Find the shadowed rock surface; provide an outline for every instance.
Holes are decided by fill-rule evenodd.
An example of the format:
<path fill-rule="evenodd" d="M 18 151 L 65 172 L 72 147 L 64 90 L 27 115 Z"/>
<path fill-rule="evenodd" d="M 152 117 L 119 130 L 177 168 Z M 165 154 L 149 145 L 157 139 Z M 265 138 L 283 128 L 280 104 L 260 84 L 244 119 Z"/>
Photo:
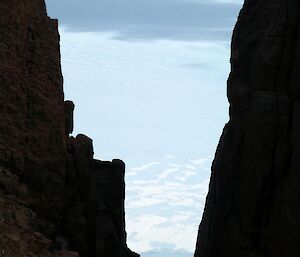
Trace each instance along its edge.
<path fill-rule="evenodd" d="M 299 20 L 300 2 L 296 0 L 246 0 L 243 7 L 233 34 L 231 59 L 232 69 L 228 82 L 228 97 L 230 104 L 230 122 L 225 126 L 212 167 L 211 181 L 204 214 L 200 227 L 195 255 L 197 257 L 283 257 L 300 256 L 300 155 L 300 63 Z"/>
<path fill-rule="evenodd" d="M 123 257 L 138 256 L 127 249 L 124 214 L 125 185 L 124 181 L 125 165 L 122 161 L 102 162 L 93 159 L 93 148 L 91 139 L 83 135 L 68 137 L 73 130 L 73 118 L 74 104 L 70 101 L 64 101 L 63 84 L 60 63 L 59 34 L 56 21 L 47 17 L 44 0 L 10 0 L 0 2 L 0 173 L 0 256 L 11 257 L 36 256 L 93 257 Z"/>

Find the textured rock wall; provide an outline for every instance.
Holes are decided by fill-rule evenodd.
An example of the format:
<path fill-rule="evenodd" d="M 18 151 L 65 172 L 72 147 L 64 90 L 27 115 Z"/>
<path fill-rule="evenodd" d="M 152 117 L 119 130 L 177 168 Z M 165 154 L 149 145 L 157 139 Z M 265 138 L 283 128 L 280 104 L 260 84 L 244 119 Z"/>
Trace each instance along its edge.
<path fill-rule="evenodd" d="M 48 18 L 45 11 L 45 3 L 41 0 L 13 0 L 0 2 L 0 85 L 0 163 L 10 169 L 25 181 L 34 195 L 32 205 L 42 217 L 40 226 L 44 226 L 48 233 L 52 233 L 51 227 L 58 224 L 59 214 L 63 207 L 62 199 L 64 183 L 66 145 L 63 91 L 60 64 L 59 37 L 57 27 L 57 21 Z"/>
<path fill-rule="evenodd" d="M 300 62 L 299 21 L 300 2 L 296 0 L 246 0 L 233 33 L 231 63 L 232 69 L 228 82 L 228 97 L 230 104 L 230 121 L 225 127 L 213 162 L 210 186 L 203 218 L 199 228 L 199 232 L 195 256 L 200 257 L 288 257 L 300 255 L 300 160 L 299 156 L 300 152 Z"/>
<path fill-rule="evenodd" d="M 73 130 L 73 118 L 74 104 L 70 101 L 64 102 L 63 85 L 60 63 L 59 36 L 56 21 L 47 17 L 44 0 L 11 0 L 0 2 L 0 256 L 12 257 L 35 256 L 79 256 L 75 252 L 66 252 L 71 249 L 84 257 L 115 257 L 136 256 L 127 248 L 124 215 L 124 178 L 125 166 L 123 162 L 116 160 L 112 162 L 101 162 L 93 159 L 92 140 L 82 134 L 74 138 L 68 136 Z"/>
<path fill-rule="evenodd" d="M 28 205 L 32 199 L 30 194 L 28 185 L 20 180 L 19 176 L 14 174 L 5 168 L 0 167 L 0 256 L 7 257 L 79 257 L 78 253 L 64 250 L 65 249 L 59 249 L 54 242 L 41 233 L 36 231 L 35 227 L 38 221 L 37 215 Z"/>

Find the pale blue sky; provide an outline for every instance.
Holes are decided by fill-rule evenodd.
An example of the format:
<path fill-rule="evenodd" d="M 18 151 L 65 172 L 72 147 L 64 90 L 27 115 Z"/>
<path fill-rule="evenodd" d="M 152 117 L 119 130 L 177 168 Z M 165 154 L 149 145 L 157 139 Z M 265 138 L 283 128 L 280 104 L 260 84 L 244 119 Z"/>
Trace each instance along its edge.
<path fill-rule="evenodd" d="M 127 164 L 126 180 L 127 184 L 126 205 L 128 244 L 134 251 L 145 252 L 144 257 L 170 255 L 179 257 L 190 256 L 194 250 L 198 226 L 201 218 L 209 180 L 211 163 L 222 129 L 228 118 L 228 105 L 226 97 L 226 82 L 229 71 L 229 49 L 231 33 L 241 5 L 241 1 L 159 0 L 46 0 L 49 15 L 60 20 L 62 62 L 66 98 L 74 101 L 76 105 L 75 116 L 75 133 L 85 133 L 94 139 L 95 157 L 106 160 L 122 158 Z"/>

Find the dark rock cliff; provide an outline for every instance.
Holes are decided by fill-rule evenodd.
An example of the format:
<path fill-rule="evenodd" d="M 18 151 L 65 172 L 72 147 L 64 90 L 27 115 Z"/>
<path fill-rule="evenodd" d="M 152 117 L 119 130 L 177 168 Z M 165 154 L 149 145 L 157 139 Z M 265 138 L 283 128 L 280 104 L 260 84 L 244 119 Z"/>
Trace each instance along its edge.
<path fill-rule="evenodd" d="M 300 146 L 300 44 L 299 40 L 300 20 L 300 2 L 296 0 L 246 0 L 233 33 L 231 63 L 232 69 L 228 82 L 228 97 L 230 104 L 230 121 L 225 127 L 213 162 L 210 186 L 203 218 L 200 225 L 195 257 L 283 257 L 300 256 Z"/>
<path fill-rule="evenodd" d="M 102 162 L 93 159 L 92 139 L 80 134 L 75 138 L 69 136 L 73 129 L 73 118 L 74 104 L 69 101 L 64 102 L 63 85 L 60 63 L 59 34 L 56 21 L 47 17 L 44 0 L 10 0 L 0 2 L 0 256 L 12 257 L 35 256 L 76 256 L 91 257 L 121 257 L 138 256 L 127 249 L 124 214 L 125 185 L 124 180 L 125 165 L 122 161 Z"/>

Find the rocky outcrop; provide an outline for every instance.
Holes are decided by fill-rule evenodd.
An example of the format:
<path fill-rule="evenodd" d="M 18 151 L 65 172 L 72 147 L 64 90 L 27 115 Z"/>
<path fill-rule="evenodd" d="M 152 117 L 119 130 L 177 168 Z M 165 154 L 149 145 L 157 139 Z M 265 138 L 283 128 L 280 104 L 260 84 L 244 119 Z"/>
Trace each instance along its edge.
<path fill-rule="evenodd" d="M 68 141 L 68 161 L 67 165 L 66 202 L 64 217 L 61 228 L 61 232 L 68 240 L 70 249 L 76 249 L 84 256 L 95 257 L 102 256 L 113 257 L 126 256 L 129 251 L 126 246 L 125 217 L 124 209 L 125 189 L 124 174 L 125 176 L 125 164 L 119 160 L 114 160 L 111 162 L 98 161 L 93 159 L 93 148 L 91 139 L 83 135 L 79 135 L 75 138 L 71 137 Z"/>
<path fill-rule="evenodd" d="M 44 0 L 12 0 L 0 2 L 0 150 L 0 256 L 12 257 L 39 256 L 126 257 L 135 255 L 126 247 L 126 238 L 124 212 L 125 185 L 124 180 L 125 165 L 122 161 L 102 162 L 93 159 L 92 140 L 82 134 L 74 138 L 69 136 L 74 127 L 73 120 L 74 104 L 70 101 L 64 101 L 63 84 L 60 63 L 59 34 L 56 21 L 47 17 Z"/>
<path fill-rule="evenodd" d="M 210 186 L 203 218 L 200 226 L 195 256 L 200 257 L 288 257 L 300 255 L 300 161 L 299 157 L 300 151 L 300 79 L 299 75 L 300 63 L 299 25 L 300 21 L 300 2 L 296 0 L 246 0 L 233 33 L 231 63 L 232 69 L 228 82 L 228 97 L 230 104 L 230 121 L 225 127 L 213 162 Z"/>

